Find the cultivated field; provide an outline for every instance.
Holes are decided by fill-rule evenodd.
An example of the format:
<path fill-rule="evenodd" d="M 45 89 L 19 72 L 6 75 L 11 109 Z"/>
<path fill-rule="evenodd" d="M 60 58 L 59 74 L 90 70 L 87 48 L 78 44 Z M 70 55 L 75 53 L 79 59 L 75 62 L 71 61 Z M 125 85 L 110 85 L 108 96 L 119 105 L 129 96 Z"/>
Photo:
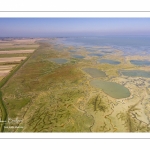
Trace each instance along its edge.
<path fill-rule="evenodd" d="M 24 60 L 29 57 L 31 53 L 33 53 L 38 46 L 35 39 L 28 39 L 20 38 L 22 39 L 10 38 L 2 38 L 4 39 L 0 39 L 0 80 L 4 77 L 9 74 L 9 73 L 14 67 L 18 65 Z M 11 65 L 12 64 L 14 65 Z"/>
<path fill-rule="evenodd" d="M 10 71 L 17 65 L 0 65 L 0 80 L 4 78 L 4 77 L 10 73 Z"/>
<path fill-rule="evenodd" d="M 29 53 L 33 53 L 35 51 L 32 49 L 30 50 L 14 50 L 4 51 L 0 51 L 0 54 L 20 54 Z"/>
<path fill-rule="evenodd" d="M 6 58 L 0 58 L 0 63 L 7 62 L 16 62 L 21 61 L 27 58 L 25 57 L 8 57 Z"/>
<path fill-rule="evenodd" d="M 13 68 L 15 65 L 0 65 L 0 70 L 7 70 L 8 68 L 8 70 Z"/>
<path fill-rule="evenodd" d="M 1 92 L 2 88 L 16 72 L 24 63 L 26 59 L 27 60 L 30 56 L 32 52 L 33 53 L 38 46 L 39 45 L 34 42 L 37 40 L 29 39 L 23 39 L 5 38 L 0 40 L 0 108 L 1 112 L 0 115 L 1 120 L 0 125 L 0 130 L 3 131 L 4 131 L 4 125 L 6 120 L 6 122 L 8 121 L 7 110 L 5 103 L 2 101 L 4 100 L 2 96 L 4 94 Z"/>

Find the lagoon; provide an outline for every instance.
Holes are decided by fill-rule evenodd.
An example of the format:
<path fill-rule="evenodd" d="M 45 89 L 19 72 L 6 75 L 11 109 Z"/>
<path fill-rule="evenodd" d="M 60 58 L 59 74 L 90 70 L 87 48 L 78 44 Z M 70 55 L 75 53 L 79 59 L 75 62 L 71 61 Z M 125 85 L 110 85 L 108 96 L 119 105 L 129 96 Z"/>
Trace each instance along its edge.
<path fill-rule="evenodd" d="M 84 56 L 80 55 L 72 55 L 73 58 L 76 58 L 81 59 L 86 58 Z"/>
<path fill-rule="evenodd" d="M 58 64 L 64 64 L 68 62 L 68 60 L 63 58 L 51 58 L 50 61 L 51 61 Z"/>
<path fill-rule="evenodd" d="M 150 78 L 150 72 L 142 70 L 122 70 L 119 72 L 125 76 L 134 77 L 141 77 Z"/>
<path fill-rule="evenodd" d="M 87 55 L 92 56 L 94 56 L 101 57 L 105 54 L 97 53 L 91 53 Z"/>
<path fill-rule="evenodd" d="M 146 60 L 130 60 L 131 64 L 138 65 L 142 66 L 143 65 L 149 66 L 150 65 L 150 61 Z"/>
<path fill-rule="evenodd" d="M 94 78 L 99 77 L 106 77 L 106 76 L 105 72 L 102 71 L 98 69 L 94 68 L 84 68 L 83 71 L 84 71 L 90 75 L 90 76 Z"/>
<path fill-rule="evenodd" d="M 102 59 L 97 61 L 100 63 L 104 63 L 116 65 L 120 64 L 120 62 L 118 61 L 106 59 Z"/>
<path fill-rule="evenodd" d="M 112 97 L 118 99 L 125 98 L 130 96 L 130 93 L 128 89 L 122 85 L 119 84 L 114 82 L 103 81 L 98 79 L 95 79 L 90 82 L 90 83 L 93 87 L 98 88 L 102 90 L 103 90 L 103 92 Z"/>

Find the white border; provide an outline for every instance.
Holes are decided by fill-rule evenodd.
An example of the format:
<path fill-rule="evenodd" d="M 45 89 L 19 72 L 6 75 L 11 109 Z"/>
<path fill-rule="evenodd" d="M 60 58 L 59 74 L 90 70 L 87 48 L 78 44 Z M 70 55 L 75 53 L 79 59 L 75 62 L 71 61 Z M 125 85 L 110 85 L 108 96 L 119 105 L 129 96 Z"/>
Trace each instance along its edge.
<path fill-rule="evenodd" d="M 26 1 L 18 0 L 1 0 L 0 6 L 0 10 L 3 11 L 82 11 L 80 10 L 87 11 L 130 11 L 149 11 L 149 0 L 24 0 Z"/>
<path fill-rule="evenodd" d="M 147 138 L 148 139 L 150 138 L 150 134 L 148 133 L 52 133 L 49 132 L 45 133 L 1 133 L 0 135 L 0 139 L 22 139 L 34 139 L 38 138 L 45 139 L 82 139 L 107 139 L 118 139 L 122 138 L 123 139 L 143 139 Z M 0 17 L 3 18 L 48 18 L 63 18 L 61 17 L 70 18 L 91 18 L 89 17 L 96 18 L 113 18 L 111 17 L 120 18 L 150 18 L 150 12 L 0 12 Z"/>
<path fill-rule="evenodd" d="M 21 138 L 26 139 L 30 138 L 28 139 L 122 139 L 120 138 L 125 139 L 150 139 L 150 133 L 109 133 L 100 133 L 102 132 L 94 133 L 83 133 L 85 132 L 77 133 L 53 133 L 49 132 L 45 133 L 27 133 L 5 133 L 5 132 L 0 134 L 0 139 L 6 139 L 4 138 L 13 139 L 19 139 Z"/>
<path fill-rule="evenodd" d="M 121 18 L 145 18 L 150 17 L 150 11 L 148 12 L 117 12 L 85 12 L 81 11 L 83 12 L 0 12 L 0 17 L 3 18 L 11 18 L 9 17 L 18 18 L 63 18 L 61 17 L 70 18 L 91 18 L 89 17 L 96 18 L 110 18 L 114 17 Z"/>

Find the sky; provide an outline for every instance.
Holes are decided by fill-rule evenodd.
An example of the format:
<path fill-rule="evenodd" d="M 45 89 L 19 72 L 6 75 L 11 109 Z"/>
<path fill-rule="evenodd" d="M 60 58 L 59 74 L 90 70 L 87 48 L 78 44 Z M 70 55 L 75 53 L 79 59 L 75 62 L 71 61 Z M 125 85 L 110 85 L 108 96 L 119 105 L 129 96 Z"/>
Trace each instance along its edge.
<path fill-rule="evenodd" d="M 0 18 L 0 37 L 52 37 L 83 36 L 96 36 L 115 35 L 150 35 L 150 18 Z"/>

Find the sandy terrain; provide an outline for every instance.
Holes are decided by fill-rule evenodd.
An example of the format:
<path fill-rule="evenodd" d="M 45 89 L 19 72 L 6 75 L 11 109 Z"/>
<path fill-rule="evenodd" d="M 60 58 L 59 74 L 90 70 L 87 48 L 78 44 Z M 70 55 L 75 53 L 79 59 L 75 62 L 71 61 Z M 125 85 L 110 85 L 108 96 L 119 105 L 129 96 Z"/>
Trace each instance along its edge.
<path fill-rule="evenodd" d="M 4 51 L 0 51 L 0 54 L 20 54 L 29 53 L 33 53 L 34 51 L 34 49 L 29 49 L 31 50 L 18 50 Z"/>
<path fill-rule="evenodd" d="M 7 58 L 0 58 L 0 62 L 13 62 L 20 61 L 26 59 L 26 57 L 9 57 Z"/>

